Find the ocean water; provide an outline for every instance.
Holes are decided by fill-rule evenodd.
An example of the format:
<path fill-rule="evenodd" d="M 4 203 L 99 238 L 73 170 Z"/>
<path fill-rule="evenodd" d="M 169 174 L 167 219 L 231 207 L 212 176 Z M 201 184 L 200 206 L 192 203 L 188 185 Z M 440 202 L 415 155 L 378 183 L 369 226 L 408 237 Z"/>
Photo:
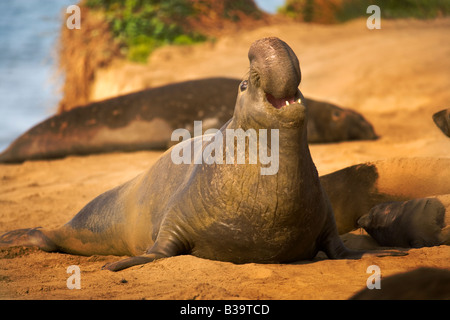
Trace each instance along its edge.
<path fill-rule="evenodd" d="M 77 4 L 78 0 L 0 0 L 0 152 L 4 150 L 12 141 L 30 128 L 54 114 L 61 96 L 60 90 L 63 79 L 57 76 L 56 63 L 56 47 L 61 26 L 66 16 L 65 9 L 72 4 Z M 283 4 L 284 0 L 255 0 L 259 7 L 264 10 L 271 13 L 275 12 L 277 7 Z"/>
<path fill-rule="evenodd" d="M 65 0 L 1 0 L 0 5 L 0 139 L 0 150 L 6 148 L 15 138 L 34 125 L 48 117 L 56 110 L 58 102 L 61 98 L 59 93 L 60 83 L 56 77 L 54 53 L 65 8 L 75 1 Z"/>
<path fill-rule="evenodd" d="M 261 9 L 269 13 L 276 13 L 278 7 L 280 7 L 285 4 L 285 0 L 255 0 L 255 2 L 258 6 Z"/>

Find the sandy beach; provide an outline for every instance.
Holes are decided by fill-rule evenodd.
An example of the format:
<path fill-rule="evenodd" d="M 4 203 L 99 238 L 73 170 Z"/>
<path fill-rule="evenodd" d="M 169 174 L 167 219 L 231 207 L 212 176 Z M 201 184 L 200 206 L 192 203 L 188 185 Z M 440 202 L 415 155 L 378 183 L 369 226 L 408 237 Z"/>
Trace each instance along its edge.
<path fill-rule="evenodd" d="M 96 100 L 145 88 L 190 79 L 197 79 L 212 76 L 244 77 L 248 69 L 247 51 L 252 41 L 267 36 L 277 36 L 287 42 L 299 57 L 302 74 L 301 90 L 305 96 L 335 103 L 362 113 L 373 125 L 380 138 L 376 140 L 310 145 L 312 156 L 320 175 L 362 162 L 397 157 L 419 157 L 450 158 L 450 140 L 434 125 L 431 115 L 450 106 L 450 43 L 448 39 L 450 18 L 431 20 L 383 20 L 381 30 L 367 30 L 365 19 L 358 19 L 345 24 L 328 26 L 287 22 L 224 36 L 215 42 L 186 47 L 166 47 L 156 51 L 146 66 L 120 62 L 98 73 L 91 99 Z M 364 258 L 360 260 L 329 260 L 319 256 L 315 260 L 289 264 L 249 264 L 239 265 L 187 256 L 168 258 L 114 273 L 100 268 L 106 263 L 121 259 L 113 256 L 83 257 L 60 253 L 48 253 L 32 248 L 0 249 L 0 299 L 347 299 L 366 286 L 368 265 L 379 265 L 383 277 L 412 270 L 423 266 L 450 269 L 450 246 L 408 249 L 408 256 Z M 85 204 L 98 195 L 134 177 L 154 164 L 162 152 L 157 151 L 76 156 L 50 161 L 30 161 L 22 164 L 0 165 L 0 234 L 14 229 L 41 226 L 47 228 L 57 227 L 71 219 Z M 70 265 L 79 265 L 81 272 L 81 290 L 68 290 L 66 283 L 69 275 L 66 271 Z M 352 236 L 362 239 L 368 237 L 360 230 L 355 230 Z"/>

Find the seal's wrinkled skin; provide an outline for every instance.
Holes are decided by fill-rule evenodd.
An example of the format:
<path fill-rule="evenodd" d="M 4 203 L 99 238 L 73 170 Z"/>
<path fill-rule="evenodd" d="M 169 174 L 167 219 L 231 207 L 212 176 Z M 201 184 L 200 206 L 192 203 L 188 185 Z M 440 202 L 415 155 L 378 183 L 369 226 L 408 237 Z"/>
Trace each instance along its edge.
<path fill-rule="evenodd" d="M 330 258 L 360 258 L 364 252 L 349 251 L 339 238 L 331 205 L 322 187 L 307 144 L 307 109 L 303 103 L 303 97 L 298 88 L 301 78 L 299 63 L 292 49 L 284 42 L 277 38 L 264 38 L 253 43 L 249 51 L 250 68 L 249 77 L 240 84 L 233 118 L 221 128 L 222 138 L 226 139 L 227 129 L 244 130 L 279 129 L 279 171 L 272 175 L 260 175 L 261 164 L 185 164 L 175 165 L 171 160 L 171 150 L 167 151 L 151 169 L 132 180 L 99 196 L 84 207 L 74 218 L 61 228 L 51 231 L 37 229 L 13 231 L 4 235 L 0 240 L 4 245 L 27 244 L 37 245 L 46 250 L 58 250 L 70 253 L 86 255 L 102 254 L 107 255 L 128 255 L 132 257 L 106 265 L 106 269 L 117 271 L 134 265 L 143 264 L 160 258 L 183 254 L 191 254 L 203 258 L 240 263 L 281 263 L 313 258 L 320 249 Z M 257 146 L 268 154 L 274 146 L 261 144 Z M 202 136 L 182 142 L 194 145 Z M 213 141 L 203 140 L 203 150 Z"/>

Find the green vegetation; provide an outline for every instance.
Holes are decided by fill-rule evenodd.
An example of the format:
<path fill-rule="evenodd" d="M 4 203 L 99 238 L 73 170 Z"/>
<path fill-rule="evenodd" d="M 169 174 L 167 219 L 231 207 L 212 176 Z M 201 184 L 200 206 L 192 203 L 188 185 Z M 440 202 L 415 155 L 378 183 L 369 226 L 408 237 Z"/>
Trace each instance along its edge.
<path fill-rule="evenodd" d="M 240 20 L 238 12 L 242 13 L 247 16 L 249 16 L 257 20 L 262 18 L 262 13 L 252 1 L 244 0 L 214 0 L 223 2 L 223 18 L 236 22 Z"/>
<path fill-rule="evenodd" d="M 110 29 L 115 39 L 119 41 L 126 56 L 130 60 L 138 62 L 146 62 L 149 55 L 155 48 L 168 44 L 187 45 L 207 40 L 209 38 L 204 33 L 221 25 L 220 20 L 227 20 L 233 22 L 239 22 L 241 18 L 246 16 L 252 19 L 260 19 L 263 14 L 251 0 L 131 0 L 84 0 L 83 4 L 88 8 L 102 11 L 110 25 Z M 206 32 L 196 32 L 192 26 L 192 22 Z"/>
<path fill-rule="evenodd" d="M 279 7 L 277 11 L 282 15 L 284 15 L 290 18 L 296 19 L 300 19 L 305 22 L 313 22 L 314 4 L 314 0 L 287 0 L 284 6 Z"/>
<path fill-rule="evenodd" d="M 103 10 L 107 21 L 111 25 L 111 30 L 115 38 L 118 39 L 123 46 L 123 50 L 129 60 L 137 62 L 146 62 L 149 55 L 155 48 L 167 44 L 190 44 L 206 40 L 206 36 L 193 32 L 186 32 L 183 25 L 187 17 L 191 16 L 195 13 L 191 2 L 184 0 L 100 0 L 86 0 L 85 5 L 89 8 Z"/>
<path fill-rule="evenodd" d="M 314 22 L 329 23 L 344 22 L 355 18 L 367 16 L 366 10 L 368 6 L 373 4 L 379 6 L 381 10 L 381 16 L 386 19 L 405 18 L 430 19 L 440 16 L 446 16 L 450 15 L 450 0 L 345 0 L 341 2 L 330 0 L 326 1 L 302 0 L 287 0 L 285 5 L 279 9 L 279 13 L 283 14 L 287 16 L 307 22 Z"/>

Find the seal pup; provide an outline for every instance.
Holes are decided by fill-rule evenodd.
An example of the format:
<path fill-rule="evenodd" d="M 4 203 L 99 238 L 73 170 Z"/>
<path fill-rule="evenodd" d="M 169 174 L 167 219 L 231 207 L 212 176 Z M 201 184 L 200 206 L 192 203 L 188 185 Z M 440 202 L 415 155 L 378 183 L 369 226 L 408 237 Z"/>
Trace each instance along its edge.
<path fill-rule="evenodd" d="M 405 255 L 401 252 L 383 251 L 366 253 L 347 249 L 339 237 L 331 205 L 320 183 L 317 171 L 311 157 L 307 141 L 307 109 L 303 102 L 303 97 L 298 87 L 301 80 L 299 61 L 290 47 L 279 38 L 269 37 L 254 42 L 249 49 L 250 73 L 240 86 L 233 118 L 218 132 L 184 141 L 169 150 L 147 171 L 128 182 L 102 194 L 89 203 L 68 223 L 56 230 L 34 229 L 23 229 L 4 234 L 0 239 L 3 246 L 20 245 L 36 245 L 46 251 L 57 250 L 79 255 L 127 255 L 132 257 L 105 265 L 106 269 L 115 271 L 167 257 L 183 254 L 190 254 L 202 258 L 239 263 L 285 263 L 314 258 L 320 249 L 330 258 L 360 258 L 364 255 Z M 278 167 L 275 173 L 261 175 L 264 164 L 260 159 L 254 164 L 220 164 L 216 162 L 195 164 L 195 160 L 204 155 L 206 150 L 214 144 L 222 142 L 235 131 L 254 132 L 260 136 L 270 128 L 271 144 L 257 143 L 261 154 L 278 153 Z M 177 164 L 172 161 L 172 151 L 178 146 L 196 148 L 200 143 L 201 149 L 193 154 L 194 162 Z M 221 148 L 215 150 L 216 160 L 225 157 L 231 145 L 222 143 L 223 156 L 219 156 Z M 246 161 L 253 155 L 245 148 Z M 244 139 L 246 145 L 250 144 L 250 139 Z"/>
<path fill-rule="evenodd" d="M 450 137 L 450 109 L 444 109 L 434 114 L 432 118 L 435 123 L 440 130 L 448 137 Z"/>
<path fill-rule="evenodd" d="M 365 229 L 370 236 L 381 246 L 410 247 L 415 248 L 445 245 L 450 245 L 450 195 L 444 195 L 431 198 L 423 198 L 406 201 L 382 203 L 372 208 L 369 213 L 363 216 L 357 221 L 358 225 Z"/>
<path fill-rule="evenodd" d="M 155 149 L 166 149 L 172 145 L 171 134 L 175 129 L 186 128 L 194 136 L 194 121 L 201 120 L 204 131 L 210 128 L 221 128 L 233 115 L 237 88 L 242 80 L 226 78 L 208 78 L 181 82 L 144 90 L 101 101 L 88 104 L 51 117 L 38 124 L 13 141 L 9 147 L 0 154 L 0 162 L 7 163 L 21 162 L 31 160 L 60 158 L 71 155 L 83 155 L 119 151 L 131 151 Z M 377 136 L 371 124 L 361 115 L 353 110 L 341 108 L 331 103 L 309 99 L 304 100 L 309 109 L 308 138 L 309 143 L 327 143 L 351 140 L 376 139 Z"/>
<path fill-rule="evenodd" d="M 320 181 L 328 196 L 333 208 L 339 234 L 343 234 L 359 228 L 357 221 L 377 205 L 384 203 L 398 201 L 404 201 L 440 195 L 450 194 L 450 158 L 417 158 L 396 158 L 374 161 L 351 166 L 320 177 Z"/>

